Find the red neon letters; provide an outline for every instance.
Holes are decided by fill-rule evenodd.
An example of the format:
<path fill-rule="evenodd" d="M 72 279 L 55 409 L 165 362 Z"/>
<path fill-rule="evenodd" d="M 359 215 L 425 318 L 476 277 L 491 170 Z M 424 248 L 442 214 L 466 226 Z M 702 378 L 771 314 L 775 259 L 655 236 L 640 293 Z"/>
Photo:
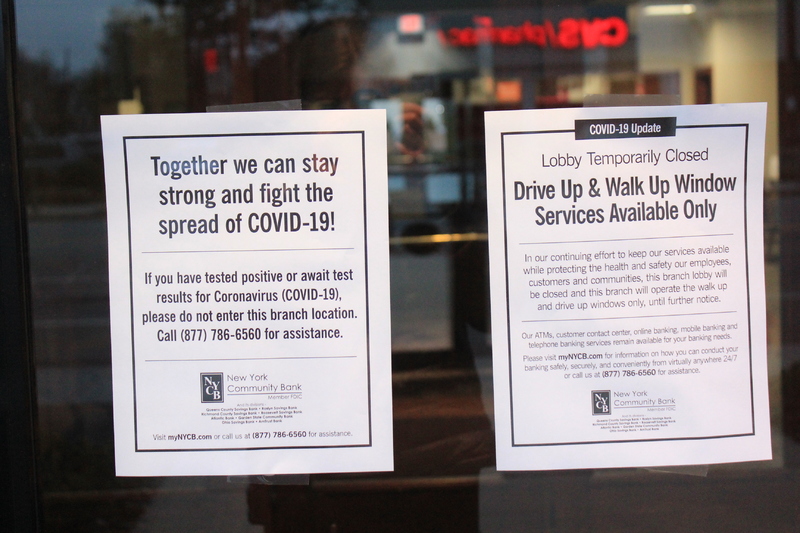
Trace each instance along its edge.
<path fill-rule="evenodd" d="M 519 46 L 525 44 L 531 44 L 543 48 L 578 49 L 576 48 L 592 49 L 598 47 L 620 47 L 628 41 L 629 31 L 626 21 L 618 17 L 586 19 L 567 18 L 560 21 L 557 26 L 547 19 L 541 24 L 533 24 L 529 20 L 518 26 L 511 26 L 494 27 L 492 17 L 475 17 L 476 27 L 454 28 L 439 31 L 439 36 L 445 43 L 459 47 L 474 47 L 481 43 L 490 43 L 506 46 Z"/>

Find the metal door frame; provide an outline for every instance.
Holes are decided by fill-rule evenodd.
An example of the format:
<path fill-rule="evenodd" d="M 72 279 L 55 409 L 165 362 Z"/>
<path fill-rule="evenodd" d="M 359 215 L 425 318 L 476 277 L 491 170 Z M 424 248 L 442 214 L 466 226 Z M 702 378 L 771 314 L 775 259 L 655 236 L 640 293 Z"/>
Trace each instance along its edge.
<path fill-rule="evenodd" d="M 0 499 L 0 514 L 12 533 L 39 531 L 41 515 L 36 477 L 35 432 L 35 392 L 32 358 L 32 335 L 26 229 L 18 164 L 18 140 L 15 117 L 16 106 L 15 75 L 16 54 L 14 6 L 13 0 L 0 0 L 0 24 L 2 28 L 0 78 L 4 83 L 0 87 L 0 385 L 0 474 L 0 485 L 2 492 Z"/>

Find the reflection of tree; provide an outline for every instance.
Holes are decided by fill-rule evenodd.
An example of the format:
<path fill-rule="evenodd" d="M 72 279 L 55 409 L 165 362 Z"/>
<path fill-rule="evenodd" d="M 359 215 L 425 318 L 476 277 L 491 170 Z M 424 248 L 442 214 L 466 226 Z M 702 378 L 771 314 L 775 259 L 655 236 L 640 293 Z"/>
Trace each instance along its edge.
<path fill-rule="evenodd" d="M 21 53 L 18 58 L 17 67 L 19 74 L 17 78 L 20 103 L 20 123 L 23 135 L 46 135 L 62 134 L 72 129 L 69 123 L 69 119 L 63 111 L 68 107 L 72 86 L 64 71 L 57 68 L 53 65 L 49 58 L 31 59 Z"/>
<path fill-rule="evenodd" d="M 34 60 L 20 53 L 17 64 L 18 73 L 19 125 L 22 134 L 21 151 L 21 170 L 27 199 L 32 204 L 48 204 L 68 202 L 99 202 L 102 198 L 102 159 L 100 153 L 100 140 L 97 134 L 99 109 L 94 90 L 96 73 L 91 72 L 71 77 L 65 69 L 58 69 L 47 56 Z"/>
<path fill-rule="evenodd" d="M 70 133 L 99 131 L 99 115 L 116 113 L 118 101 L 132 98 L 136 87 L 142 89 L 146 112 L 180 112 L 186 110 L 186 97 L 185 40 L 182 13 L 175 9 L 114 11 L 106 24 L 104 41 L 100 44 L 101 58 L 100 63 L 86 71 L 75 73 L 56 67 L 48 57 L 33 59 L 21 53 L 18 59 L 18 78 L 23 135 L 43 136 L 62 135 Z"/>
<path fill-rule="evenodd" d="M 355 55 L 360 52 L 360 15 L 364 13 L 363 0 L 149 0 L 138 9 L 113 11 L 106 25 L 100 63 L 90 70 L 76 74 L 57 67 L 48 58 L 32 59 L 22 55 L 18 60 L 23 132 L 27 135 L 62 135 L 73 132 L 98 131 L 98 115 L 116 113 L 117 101 L 133 98 L 135 88 L 140 88 L 145 112 L 170 112 L 203 111 L 207 105 L 305 97 L 317 101 L 341 101 L 349 91 L 349 80 Z M 213 50 L 219 62 L 218 69 L 211 72 L 204 61 L 207 50 Z"/>
<path fill-rule="evenodd" d="M 187 92 L 184 29 L 184 17 L 179 9 L 161 9 L 130 12 L 121 11 L 114 13 L 106 25 L 106 36 L 101 48 L 103 58 L 102 73 L 106 80 L 107 98 L 114 102 L 133 98 L 136 90 L 140 91 L 145 111 L 151 113 L 182 112 L 186 110 Z"/>
<path fill-rule="evenodd" d="M 364 11 L 363 0 L 338 1 L 333 0 L 148 0 L 160 9 L 179 8 L 185 19 L 186 61 L 189 90 L 188 111 L 202 111 L 208 105 L 301 98 L 319 101 L 341 101 L 342 93 L 348 92 L 352 53 L 360 39 L 357 20 Z M 213 69 L 203 62 L 209 51 L 216 62 Z"/>

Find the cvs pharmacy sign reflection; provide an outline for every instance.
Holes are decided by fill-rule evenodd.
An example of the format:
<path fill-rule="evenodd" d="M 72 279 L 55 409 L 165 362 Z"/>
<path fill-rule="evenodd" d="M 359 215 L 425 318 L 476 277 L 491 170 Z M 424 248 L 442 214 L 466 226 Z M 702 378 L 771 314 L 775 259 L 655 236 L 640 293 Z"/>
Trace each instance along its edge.
<path fill-rule="evenodd" d="M 569 49 L 593 49 L 599 47 L 613 48 L 623 46 L 629 39 L 629 28 L 626 20 L 615 16 L 603 18 L 564 18 L 556 23 L 548 19 L 539 24 L 526 21 L 519 25 L 495 26 L 492 18 L 487 16 L 474 16 L 475 27 L 454 28 L 439 30 L 439 37 L 446 44 L 458 47 L 475 47 L 480 44 L 487 43 L 511 47 L 525 45 L 533 45 L 542 48 Z"/>

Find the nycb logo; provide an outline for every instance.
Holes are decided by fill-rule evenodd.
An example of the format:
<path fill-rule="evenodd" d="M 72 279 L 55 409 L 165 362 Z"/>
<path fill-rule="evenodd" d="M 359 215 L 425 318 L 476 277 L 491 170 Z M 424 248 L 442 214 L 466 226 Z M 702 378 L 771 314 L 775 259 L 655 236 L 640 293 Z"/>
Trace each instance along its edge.
<path fill-rule="evenodd" d="M 223 402 L 223 373 L 201 373 L 201 399 L 202 403 L 216 403 Z"/>
<path fill-rule="evenodd" d="M 610 414 L 610 391 L 592 391 L 592 403 L 593 415 L 606 415 Z"/>

